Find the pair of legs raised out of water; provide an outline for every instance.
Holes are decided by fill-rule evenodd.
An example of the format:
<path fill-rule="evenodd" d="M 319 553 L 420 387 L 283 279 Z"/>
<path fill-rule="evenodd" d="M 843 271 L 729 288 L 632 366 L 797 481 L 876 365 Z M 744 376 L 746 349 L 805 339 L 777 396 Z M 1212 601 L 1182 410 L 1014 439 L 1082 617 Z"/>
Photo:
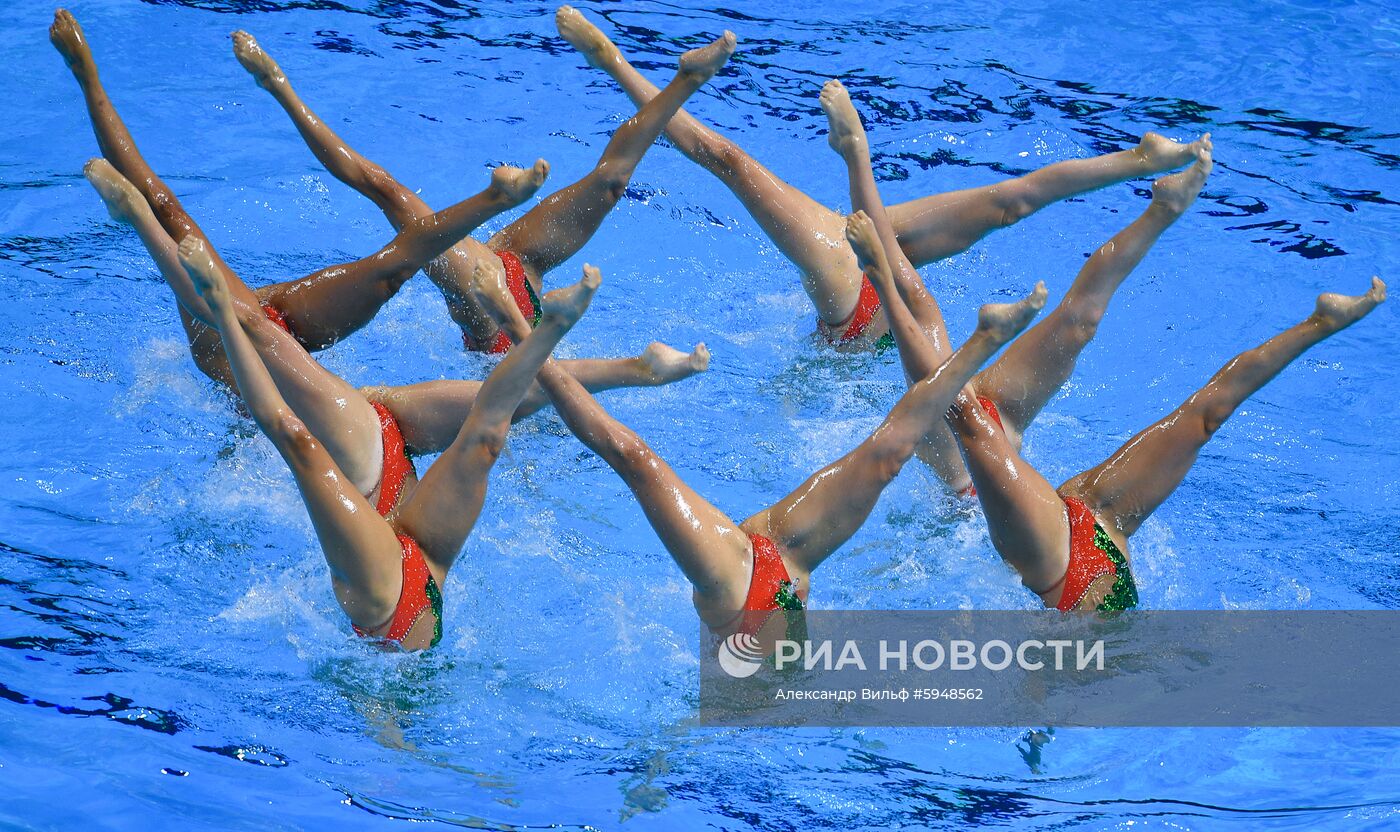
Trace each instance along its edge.
<path fill-rule="evenodd" d="M 878 431 L 847 457 L 818 473 L 781 503 L 737 525 L 693 492 L 630 430 L 610 419 L 587 394 L 547 365 L 540 378 L 564 420 L 631 485 L 658 534 L 696 587 L 696 606 L 709 624 L 749 602 L 750 581 L 759 571 L 753 536 L 770 538 L 798 584 L 861 524 L 885 483 L 908 457 L 902 440 L 939 399 L 931 392 L 955 381 L 960 387 L 946 418 L 929 419 L 915 449 L 955 491 L 976 492 L 982 501 L 995 546 L 1048 606 L 1097 607 L 1122 587 L 1118 569 L 1077 568 L 1071 576 L 1071 554 L 1092 547 L 1126 557 L 1127 539 L 1183 479 L 1204 443 L 1240 404 L 1309 347 L 1363 317 L 1386 295 L 1378 278 L 1365 296 L 1322 295 L 1310 318 L 1231 362 L 1175 412 L 1137 435 L 1102 464 L 1054 489 L 1018 455 L 1022 432 L 1072 373 L 1078 355 L 1094 334 L 1114 292 L 1162 233 L 1182 215 L 1200 191 L 1212 167 L 1210 136 L 1184 146 L 1149 133 L 1138 148 L 1093 159 L 1062 162 L 1000 185 L 934 196 L 884 209 L 874 180 L 864 128 L 843 86 L 832 81 L 820 96 L 830 124 L 830 143 L 847 165 L 854 214 L 845 220 L 784 183 L 733 144 L 681 111 L 665 133 L 679 150 L 724 181 L 803 275 L 821 320 L 838 331 L 851 316 L 864 277 L 873 283 L 886 314 L 885 323 L 867 329 L 867 341 L 887 330 L 895 337 L 911 388 Z M 983 325 L 958 354 L 950 351 L 941 312 L 914 267 L 959 252 L 986 234 L 1056 200 L 1120 181 L 1189 164 L 1189 170 L 1157 181 L 1146 212 L 1092 255 L 1059 305 L 980 374 L 979 349 L 1009 332 L 1044 290 L 1013 309 L 984 308 Z M 640 106 L 657 93 L 606 37 L 573 8 L 563 7 L 556 17 L 560 32 L 595 65 L 607 71 Z M 845 237 L 849 247 L 829 244 Z"/>
<path fill-rule="evenodd" d="M 241 392 L 245 405 L 291 466 L 331 569 L 337 596 L 356 627 L 376 636 L 393 629 L 385 617 L 408 592 L 409 543 L 439 587 L 481 508 L 487 474 L 513 420 L 546 404 L 534 380 L 536 368 L 584 309 L 597 282 L 544 296 L 540 336 L 504 361 L 486 382 L 432 382 L 404 387 L 356 389 L 320 365 L 307 351 L 328 346 L 366 323 L 414 272 L 460 247 L 467 234 L 487 219 L 530 198 L 543 182 L 548 170 L 542 161 L 529 170 L 497 169 L 487 190 L 444 211 L 401 216 L 395 240 L 368 258 L 254 292 L 228 267 L 172 192 L 144 161 L 100 83 L 94 58 L 74 17 L 60 9 L 49 34 L 81 87 L 103 157 L 88 163 L 85 173 L 116 218 L 133 226 L 176 295 L 192 354 L 202 371 Z M 680 103 L 713 75 L 733 50 L 732 34 L 686 54 L 668 92 L 616 131 L 596 169 L 581 182 L 547 199 L 499 235 L 534 280 L 581 248 L 619 197 L 633 169 Z M 670 382 L 705 369 L 708 356 L 702 345 L 688 355 L 654 343 L 639 359 L 560 362 L 592 389 Z M 374 510 L 389 462 L 378 405 L 390 409 L 411 451 L 442 454 L 417 487 L 406 488 L 382 516 Z M 448 273 L 460 298 L 471 297 L 470 284 L 497 290 L 501 284 L 484 276 L 501 270 L 501 260 L 491 256 L 454 260 Z M 407 647 L 423 646 L 438 616 L 428 615 L 397 640 Z"/>
<path fill-rule="evenodd" d="M 1127 567 L 1128 539 L 1183 480 L 1204 445 L 1241 404 L 1311 346 L 1362 318 L 1385 298 L 1385 285 L 1377 278 L 1364 296 L 1322 295 L 1308 319 L 1231 361 L 1175 411 L 1136 435 L 1104 462 L 1055 488 L 1019 455 L 1020 432 L 1068 377 L 1078 355 L 1093 334 L 1113 292 L 1157 238 L 1194 201 L 1212 167 L 1209 139 L 1196 148 L 1196 160 L 1187 171 L 1157 180 L 1148 210 L 1090 257 L 1062 303 L 1009 347 L 999 360 L 961 392 L 946 418 L 983 508 L 994 546 L 1047 606 L 1092 609 L 1110 601 L 1115 607 L 1136 596 Z M 876 187 L 864 129 L 845 89 L 833 80 L 822 91 L 822 104 L 831 122 L 830 143 L 849 167 L 854 214 L 847 228 L 854 252 L 882 300 L 907 377 L 921 378 L 945 360 L 936 337 L 931 337 L 928 308 L 909 302 L 905 285 L 918 277 L 902 249 Z M 1075 561 L 1096 558 L 1102 569 Z"/>
<path fill-rule="evenodd" d="M 1207 161 L 1184 177 L 1166 179 L 1155 189 L 1159 196 L 1148 211 L 1090 259 L 1065 297 L 1043 322 L 976 378 L 977 392 L 996 403 L 1013 444 L 1069 376 L 1080 350 L 1091 339 L 1113 293 L 1162 232 L 1180 216 L 1199 190 L 1208 169 L 1209 136 L 1185 145 L 1148 132 L 1138 147 L 1093 158 L 1058 162 L 1021 177 L 978 188 L 938 194 L 893 206 L 885 212 L 888 228 L 902 255 L 892 262 L 898 291 L 942 359 L 951 352 L 941 310 L 914 268 L 960 253 L 983 237 L 1054 202 L 1123 181 L 1179 168 L 1207 153 Z M 720 179 L 732 191 L 779 248 L 800 270 L 824 331 L 846 331 L 860 299 L 865 280 L 854 250 L 845 242 L 846 219 L 787 184 L 737 146 L 682 110 L 667 124 L 666 135 L 681 152 Z M 658 93 L 606 36 L 572 7 L 562 7 L 555 18 L 561 34 L 595 66 L 607 72 L 638 105 L 643 106 Z M 950 432 L 939 425 L 918 451 L 954 492 L 968 492 L 972 481 Z M 889 330 L 888 313 L 879 313 L 850 348 L 869 348 Z M 873 178 L 848 165 L 853 198 L 875 186 Z"/>
<path fill-rule="evenodd" d="M 192 235 L 201 240 L 235 296 L 243 303 L 268 308 L 288 325 L 284 328 L 269 320 L 249 330 L 285 398 L 365 495 L 375 497 L 383 465 L 381 426 L 373 404 L 385 405 L 398 419 L 410 452 L 435 453 L 448 446 L 472 408 L 481 382 L 450 381 L 358 390 L 322 367 L 307 351 L 327 347 L 365 324 L 408 278 L 426 264 L 450 261 L 449 276 L 457 296 L 468 298 L 473 266 L 500 269 L 500 260 L 491 255 L 469 259 L 462 256 L 468 233 L 489 218 L 530 198 L 549 172 L 542 160 L 529 170 L 498 168 L 486 190 L 445 210 L 400 215 L 394 240 L 374 255 L 349 264 L 330 267 L 300 279 L 252 291 L 223 261 L 169 188 L 146 163 L 102 87 L 94 60 L 81 29 L 68 11 L 57 11 L 50 35 L 82 89 L 103 158 L 90 163 L 85 171 L 115 217 L 133 226 L 174 291 L 194 359 L 205 373 L 228 384 L 233 381 L 206 303 L 196 294 L 175 254 L 176 242 Z M 733 38 L 732 34 L 687 55 L 666 97 L 617 129 L 597 167 L 584 181 L 552 196 L 502 232 L 534 279 L 583 245 L 615 202 L 637 162 L 681 101 L 714 74 L 732 52 Z M 570 361 L 565 364 L 590 389 L 668 383 L 706 368 L 709 356 L 702 345 L 688 355 L 656 343 L 635 359 Z M 517 418 L 544 406 L 543 392 L 533 387 L 522 402 Z M 248 39 L 241 46 L 245 55 L 257 49 Z"/>

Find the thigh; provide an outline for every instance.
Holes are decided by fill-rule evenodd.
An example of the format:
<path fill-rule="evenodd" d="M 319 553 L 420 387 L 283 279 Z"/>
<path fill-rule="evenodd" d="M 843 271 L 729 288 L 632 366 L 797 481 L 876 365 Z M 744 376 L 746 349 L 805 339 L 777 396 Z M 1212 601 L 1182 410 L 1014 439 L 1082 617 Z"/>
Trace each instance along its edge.
<path fill-rule="evenodd" d="M 1113 525 L 1127 537 L 1132 535 L 1151 514 L 1176 490 L 1197 459 L 1200 451 L 1210 437 L 1204 417 L 1189 403 L 1137 434 L 1099 465 L 1069 480 L 1059 489 L 1065 494 L 1079 497 L 1094 510 L 1101 521 Z"/>
<path fill-rule="evenodd" d="M 499 449 L 459 437 L 426 470 L 412 492 L 395 514 L 394 523 L 419 543 L 428 561 L 445 573 L 459 555 L 483 508 L 491 469 L 498 457 Z"/>
<path fill-rule="evenodd" d="M 1004 183 L 937 194 L 890 206 L 887 212 L 903 250 L 911 262 L 920 266 L 960 253 L 994 230 L 1010 224 L 1008 188 L 1013 188 L 1012 181 Z"/>
<path fill-rule="evenodd" d="M 409 452 L 415 455 L 441 453 L 455 440 L 472 409 L 483 382 L 460 380 L 435 380 L 408 385 L 362 388 L 362 392 L 369 401 L 383 404 L 393 413 L 400 426 Z"/>
<path fill-rule="evenodd" d="M 822 205 L 797 188 L 782 180 L 765 167 L 735 147 L 719 175 L 770 239 L 789 260 L 801 270 L 804 289 L 810 296 L 822 320 L 833 326 L 849 318 L 859 296 L 862 274 L 854 253 L 845 239 L 845 217 Z"/>
<path fill-rule="evenodd" d="M 288 333 L 262 315 L 261 309 L 255 307 L 239 313 L 242 324 L 282 396 L 293 410 L 324 443 L 328 452 L 338 465 L 365 494 L 373 491 L 381 474 L 382 440 L 378 416 L 366 398 L 355 388 L 320 364 Z"/>
<path fill-rule="evenodd" d="M 747 593 L 751 563 L 751 547 L 746 533 L 727 515 L 689 486 L 669 465 L 638 439 L 639 446 L 626 448 L 622 464 L 613 465 L 632 491 L 657 535 L 695 588 L 696 593 L 711 610 L 733 611 L 741 608 Z"/>
<path fill-rule="evenodd" d="M 899 472 L 904 462 L 880 451 L 877 437 L 871 437 L 845 456 L 815 473 L 790 494 L 758 515 L 745 521 L 745 525 L 766 528 L 797 565 L 810 572 L 851 537 L 867 519 L 883 491 Z"/>
<path fill-rule="evenodd" d="M 986 519 L 991 540 L 1002 557 L 1016 569 L 1025 585 L 1037 593 L 1052 588 L 1064 575 L 1068 567 L 1070 532 L 1065 505 L 1056 490 L 1035 468 L 1025 461 L 980 406 L 961 397 L 956 405 L 956 432 L 964 452 L 964 457 Z"/>
<path fill-rule="evenodd" d="M 351 484 L 330 455 L 303 424 L 299 424 L 285 435 L 274 440 L 294 476 L 331 572 L 336 595 L 354 623 L 363 628 L 377 627 L 392 614 L 402 587 L 401 552 L 394 530 L 374 509 L 363 495 Z"/>
<path fill-rule="evenodd" d="M 580 180 L 552 194 L 535 205 L 524 215 L 493 236 L 486 245 L 493 251 L 511 251 L 521 260 L 537 291 L 543 276 L 578 252 L 592 237 L 621 195 L 610 177 L 595 171 Z"/>

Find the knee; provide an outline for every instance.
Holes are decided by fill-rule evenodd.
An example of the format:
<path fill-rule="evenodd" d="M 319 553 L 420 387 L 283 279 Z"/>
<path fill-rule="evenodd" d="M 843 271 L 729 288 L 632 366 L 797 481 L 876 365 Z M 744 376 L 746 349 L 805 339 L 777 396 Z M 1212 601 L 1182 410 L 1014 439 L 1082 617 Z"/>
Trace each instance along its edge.
<path fill-rule="evenodd" d="M 498 459 L 503 452 L 508 433 L 508 425 L 500 428 L 483 429 L 474 432 L 466 438 L 469 448 L 477 459 L 485 459 L 493 463 Z"/>
<path fill-rule="evenodd" d="M 374 191 L 383 197 L 389 197 L 393 195 L 398 184 L 388 172 L 376 164 L 366 163 L 361 170 L 361 182 L 365 187 Z"/>
<path fill-rule="evenodd" d="M 598 191 L 611 203 L 616 203 L 623 197 L 630 182 L 630 171 L 619 169 L 619 165 L 615 162 L 609 163 L 605 162 L 594 174 L 595 180 L 594 184 Z"/>
<path fill-rule="evenodd" d="M 268 431 L 275 443 L 294 459 L 307 459 L 319 446 L 319 442 L 304 422 L 289 409 L 283 408 L 278 411 Z"/>
<path fill-rule="evenodd" d="M 1224 404 L 1213 402 L 1208 402 L 1200 408 L 1198 416 L 1202 433 L 1205 440 L 1211 439 L 1215 434 L 1233 414 L 1234 408 Z"/>
<path fill-rule="evenodd" d="M 655 455 L 648 445 L 637 436 L 628 432 L 614 432 L 607 437 L 606 442 L 607 451 L 611 462 L 621 470 L 634 473 L 650 470 Z"/>
<path fill-rule="evenodd" d="M 996 205 L 1000 212 L 1000 225 L 1007 228 L 1028 217 L 1036 211 L 1037 207 L 1021 188 L 1012 186 L 998 190 Z"/>
<path fill-rule="evenodd" d="M 879 446 L 873 452 L 868 462 L 870 473 L 881 489 L 890 484 L 899 474 L 905 464 L 913 453 L 913 447 L 905 448 L 901 447 Z"/>
<path fill-rule="evenodd" d="M 703 156 L 708 166 L 719 169 L 730 175 L 738 173 L 748 160 L 748 156 L 732 141 L 723 137 L 714 137 L 713 139 L 700 141 L 695 149 L 697 154 Z"/>
<path fill-rule="evenodd" d="M 392 299 L 409 279 L 416 273 L 416 269 L 402 268 L 389 271 L 378 279 L 373 288 L 376 295 L 376 300 L 382 305 Z"/>
<path fill-rule="evenodd" d="M 1066 328 L 1072 338 L 1076 340 L 1081 347 L 1089 343 L 1096 335 L 1105 312 L 1103 307 L 1091 304 L 1076 302 L 1071 299 L 1067 299 L 1061 307 L 1061 312 L 1065 317 Z"/>

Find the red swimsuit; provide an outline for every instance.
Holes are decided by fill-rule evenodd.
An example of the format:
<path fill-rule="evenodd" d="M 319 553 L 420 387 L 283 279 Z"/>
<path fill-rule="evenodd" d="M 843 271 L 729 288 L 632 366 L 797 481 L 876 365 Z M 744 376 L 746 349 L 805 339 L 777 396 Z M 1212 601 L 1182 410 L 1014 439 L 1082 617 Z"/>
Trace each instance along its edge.
<path fill-rule="evenodd" d="M 402 555 L 403 580 L 400 598 L 390 621 L 368 631 L 353 625 L 355 632 L 362 637 L 370 637 L 370 633 L 388 627 L 388 632 L 381 638 L 390 642 L 400 642 L 407 637 L 423 614 L 431 609 L 435 619 L 434 634 L 430 646 L 436 646 L 442 635 L 442 600 L 440 591 L 428 568 L 420 547 L 410 536 L 398 534 Z M 380 423 L 383 446 L 383 458 L 379 496 L 376 506 L 378 513 L 386 517 L 397 505 L 408 475 L 413 469 L 397 419 L 385 405 L 372 402 Z M 291 334 L 285 315 L 269 304 L 263 304 L 262 309 L 269 320 Z"/>
<path fill-rule="evenodd" d="M 429 646 L 436 646 L 442 637 L 442 597 L 435 580 L 432 576 L 420 547 L 411 537 L 399 533 L 398 538 L 401 546 L 403 575 L 401 594 L 394 612 L 389 621 L 369 630 L 365 630 L 351 624 L 358 636 L 372 638 L 371 633 L 389 627 L 384 635 L 377 637 L 389 642 L 402 643 L 425 613 L 431 612 L 434 617 L 434 634 Z"/>
<path fill-rule="evenodd" d="M 759 633 L 773 613 L 794 608 L 799 609 L 806 596 L 806 590 L 797 590 L 774 542 L 765 536 L 749 533 L 753 554 L 751 581 L 743 611 L 736 618 L 739 622 L 736 632 L 752 635 Z M 796 602 L 794 606 L 784 606 L 784 597 L 790 605 Z"/>
<path fill-rule="evenodd" d="M 1117 577 L 1111 590 L 1094 608 L 1100 611 L 1119 611 L 1135 608 L 1138 604 L 1138 592 L 1126 556 L 1097 521 L 1091 510 L 1084 502 L 1075 497 L 1061 496 L 1066 508 L 1070 529 L 1070 551 L 1060 599 L 1056 608 L 1066 612 L 1076 609 L 1084 598 L 1093 582 L 1103 576 L 1113 574 Z"/>
<path fill-rule="evenodd" d="M 818 328 L 822 335 L 832 344 L 843 344 L 854 340 L 862 335 L 872 322 L 882 306 L 873 283 L 863 275 L 858 302 L 844 331 L 838 333 L 830 326 L 818 319 Z"/>
<path fill-rule="evenodd" d="M 976 399 L 995 423 L 1004 433 L 1005 429 L 1003 424 L 996 404 L 990 399 L 979 395 Z M 970 486 L 960 492 L 958 496 L 971 498 L 976 496 L 977 492 L 975 486 Z"/>
<path fill-rule="evenodd" d="M 408 475 L 414 471 L 412 463 L 407 456 L 405 444 L 399 424 L 390 410 L 382 404 L 375 402 L 372 405 L 379 417 L 383 446 L 383 461 L 380 484 L 380 492 L 376 509 L 382 516 L 388 516 L 398 502 Z"/>
<path fill-rule="evenodd" d="M 542 311 L 538 297 L 529 283 L 522 265 L 517 255 L 509 251 L 495 252 L 505 268 L 507 286 L 517 306 L 525 317 L 534 325 L 538 321 Z M 467 333 L 463 332 L 463 342 L 466 349 L 470 351 L 502 354 L 508 351 L 513 343 L 504 331 L 499 331 L 496 338 L 489 346 L 477 345 Z"/>

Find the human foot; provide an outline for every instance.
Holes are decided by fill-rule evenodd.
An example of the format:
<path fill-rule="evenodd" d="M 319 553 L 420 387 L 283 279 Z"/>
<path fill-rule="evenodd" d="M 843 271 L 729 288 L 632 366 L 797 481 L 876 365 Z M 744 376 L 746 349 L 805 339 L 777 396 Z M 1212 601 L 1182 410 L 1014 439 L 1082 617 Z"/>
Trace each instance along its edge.
<path fill-rule="evenodd" d="M 1160 134 L 1148 131 L 1144 134 L 1139 144 L 1133 151 L 1142 161 L 1147 173 L 1158 173 L 1174 169 L 1191 161 L 1202 147 L 1210 148 L 1210 134 L 1206 133 L 1194 142 L 1186 143 L 1178 143 Z"/>
<path fill-rule="evenodd" d="M 727 62 L 734 52 L 738 40 L 733 32 L 725 30 L 722 36 L 707 46 L 685 52 L 679 59 L 679 73 L 690 78 L 697 86 L 705 83 Z"/>
<path fill-rule="evenodd" d="M 149 208 L 140 192 L 105 159 L 100 157 L 89 160 L 84 167 L 84 175 L 101 197 L 111 217 L 117 221 L 129 224 L 133 223 L 139 211 Z"/>
<path fill-rule="evenodd" d="M 76 76 L 94 72 L 91 54 L 81 27 L 71 13 L 64 9 L 57 9 L 54 15 L 54 20 L 49 31 L 50 41 L 60 53 L 69 67 Z"/>
<path fill-rule="evenodd" d="M 819 96 L 820 105 L 828 118 L 829 126 L 828 142 L 833 149 L 845 159 L 852 153 L 864 150 L 866 143 L 866 135 L 859 116 L 844 85 L 839 80 L 831 79 L 824 85 Z"/>
<path fill-rule="evenodd" d="M 862 210 L 858 210 L 847 217 L 845 234 L 848 241 L 856 255 L 860 268 L 868 275 L 875 271 L 888 270 L 887 261 L 882 242 L 871 218 Z"/>
<path fill-rule="evenodd" d="M 604 68 L 621 59 L 621 53 L 605 34 L 589 21 L 576 8 L 566 5 L 557 10 L 555 18 L 557 28 L 561 36 L 587 59 L 589 64 L 597 68 Z"/>
<path fill-rule="evenodd" d="M 1194 164 L 1182 172 L 1159 178 L 1153 185 L 1153 205 L 1171 214 L 1173 218 L 1181 216 L 1199 194 L 1213 166 L 1212 149 L 1208 133 L 1196 151 Z"/>
<path fill-rule="evenodd" d="M 285 84 L 287 79 L 277 63 L 262 49 L 252 35 L 241 29 L 232 33 L 233 51 L 238 61 L 253 77 L 258 85 L 266 90 L 272 91 L 275 87 Z"/>
<path fill-rule="evenodd" d="M 511 207 L 518 206 L 535 194 L 545 181 L 550 171 L 548 163 L 542 159 L 538 159 L 530 169 L 523 169 L 508 165 L 503 165 L 492 170 L 490 189 L 493 194 Z"/>
<path fill-rule="evenodd" d="M 659 342 L 652 342 L 638 359 L 654 384 L 663 384 L 682 379 L 694 374 L 707 371 L 711 354 L 703 343 L 698 344 L 692 352 L 686 353 Z"/>
<path fill-rule="evenodd" d="M 1312 317 L 1330 332 L 1337 332 L 1360 320 L 1386 299 L 1386 284 L 1377 277 L 1373 277 L 1371 288 L 1367 293 L 1356 296 L 1349 296 L 1336 293 L 1325 293 L 1318 297 L 1315 311 Z"/>
<path fill-rule="evenodd" d="M 1029 324 L 1046 303 L 1047 291 L 1043 281 L 1037 283 L 1032 293 L 1018 302 L 1006 304 L 985 304 L 978 311 L 978 330 L 985 333 L 999 343 L 1007 343 Z"/>
<path fill-rule="evenodd" d="M 567 329 L 576 324 L 588 307 L 601 282 L 601 272 L 595 267 L 585 263 L 581 280 L 572 285 L 545 293 L 541 299 L 542 316 L 538 327 L 543 327 L 553 324 Z"/>
<path fill-rule="evenodd" d="M 178 246 L 178 255 L 199 294 L 216 314 L 216 321 L 220 311 L 228 306 L 230 299 L 226 281 L 222 273 L 215 264 L 202 239 L 192 234 L 185 237 Z"/>
<path fill-rule="evenodd" d="M 478 257 L 473 260 L 468 289 L 472 298 L 503 331 L 515 341 L 529 334 L 531 327 L 515 303 L 508 289 L 504 268 L 500 260 L 493 255 L 488 257 Z"/>

